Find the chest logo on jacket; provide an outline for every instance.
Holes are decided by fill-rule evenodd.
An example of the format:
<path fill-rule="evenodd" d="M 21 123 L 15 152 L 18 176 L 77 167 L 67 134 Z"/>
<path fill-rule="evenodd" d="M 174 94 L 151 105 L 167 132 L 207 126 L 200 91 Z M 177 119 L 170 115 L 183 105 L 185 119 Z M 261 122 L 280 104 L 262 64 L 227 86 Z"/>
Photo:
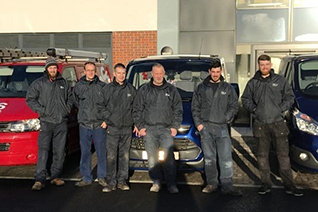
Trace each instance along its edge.
<path fill-rule="evenodd" d="M 171 95 L 169 93 L 165 93 L 165 96 L 169 97 Z"/>
<path fill-rule="evenodd" d="M 226 92 L 225 91 L 221 91 L 221 95 L 226 95 Z"/>
<path fill-rule="evenodd" d="M 127 97 L 131 97 L 131 94 L 129 93 L 128 92 Z"/>
<path fill-rule="evenodd" d="M 64 89 L 64 86 L 60 86 L 60 89 Z"/>
<path fill-rule="evenodd" d="M 272 86 L 274 87 L 278 87 L 278 84 L 277 83 L 273 83 Z"/>

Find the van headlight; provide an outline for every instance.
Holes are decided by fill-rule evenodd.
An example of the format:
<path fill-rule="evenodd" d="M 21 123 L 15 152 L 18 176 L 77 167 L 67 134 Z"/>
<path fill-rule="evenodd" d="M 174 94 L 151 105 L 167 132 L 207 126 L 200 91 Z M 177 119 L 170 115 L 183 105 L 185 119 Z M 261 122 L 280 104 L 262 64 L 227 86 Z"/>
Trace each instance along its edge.
<path fill-rule="evenodd" d="M 25 120 L 14 122 L 11 123 L 10 130 L 12 132 L 23 132 L 32 131 L 36 131 L 40 129 L 40 120 L 38 119 L 27 119 L 29 120 Z"/>
<path fill-rule="evenodd" d="M 178 128 L 178 133 L 183 134 L 187 134 L 189 131 L 191 127 L 190 125 L 181 125 L 179 129 Z"/>
<path fill-rule="evenodd" d="M 296 120 L 296 124 L 299 130 L 300 130 L 309 134 L 314 135 L 318 135 L 318 122 L 306 114 L 305 113 L 301 113 L 297 108 L 293 113 L 293 116 L 294 114 Z"/>

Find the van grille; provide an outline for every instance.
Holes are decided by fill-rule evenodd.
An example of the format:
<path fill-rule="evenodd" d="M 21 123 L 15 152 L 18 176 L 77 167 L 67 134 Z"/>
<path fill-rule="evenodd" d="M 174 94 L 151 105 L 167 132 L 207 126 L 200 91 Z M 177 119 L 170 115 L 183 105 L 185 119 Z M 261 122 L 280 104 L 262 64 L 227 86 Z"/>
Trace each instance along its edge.
<path fill-rule="evenodd" d="M 9 128 L 9 122 L 0 122 L 0 132 L 7 132 Z"/>
<path fill-rule="evenodd" d="M 189 139 L 179 138 L 175 138 L 174 140 L 174 144 L 175 150 L 179 151 L 192 149 L 195 148 L 199 148 L 194 142 Z M 145 145 L 142 137 L 138 138 L 139 137 L 136 137 L 132 139 L 131 147 L 134 149 L 143 150 L 145 150 Z"/>
<path fill-rule="evenodd" d="M 10 147 L 10 143 L 0 143 L 0 151 L 9 151 Z"/>

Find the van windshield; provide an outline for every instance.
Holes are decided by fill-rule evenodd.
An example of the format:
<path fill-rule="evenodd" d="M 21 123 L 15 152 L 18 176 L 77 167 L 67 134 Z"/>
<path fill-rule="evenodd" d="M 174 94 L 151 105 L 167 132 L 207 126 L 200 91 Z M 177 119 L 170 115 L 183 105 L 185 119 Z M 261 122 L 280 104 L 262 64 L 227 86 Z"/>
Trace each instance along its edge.
<path fill-rule="evenodd" d="M 31 66 L 21 65 L 18 65 L 14 66 L 0 66 L 0 97 L 4 98 L 5 97 L 11 98 L 20 97 L 26 97 L 26 94 L 30 84 L 36 79 L 42 76 L 45 69 L 44 66 Z"/>
<path fill-rule="evenodd" d="M 318 62 L 317 60 L 315 61 L 306 61 L 299 64 L 299 68 L 298 69 L 299 73 L 298 74 L 298 78 L 299 86 L 302 92 L 306 94 L 314 96 L 318 96 Z"/>
<path fill-rule="evenodd" d="M 167 82 L 172 84 L 177 87 L 180 94 L 183 99 L 191 99 L 194 91 L 198 84 L 202 82 L 208 75 L 208 70 L 211 63 L 207 61 L 184 61 L 168 60 L 163 62 L 161 60 L 160 62 L 164 67 L 166 72 L 165 74 L 165 78 Z M 152 65 L 156 62 L 144 62 L 131 66 L 128 71 L 128 82 L 134 85 L 137 89 L 145 83 L 149 82 L 152 76 L 151 75 Z"/>

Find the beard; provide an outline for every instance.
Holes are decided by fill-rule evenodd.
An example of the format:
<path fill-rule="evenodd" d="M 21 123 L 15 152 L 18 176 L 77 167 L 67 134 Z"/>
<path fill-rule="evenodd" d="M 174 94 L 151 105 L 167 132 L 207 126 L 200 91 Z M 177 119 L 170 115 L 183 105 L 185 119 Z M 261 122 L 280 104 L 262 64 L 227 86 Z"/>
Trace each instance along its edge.
<path fill-rule="evenodd" d="M 49 79 L 50 78 L 56 78 L 57 74 L 57 72 L 53 73 L 48 72 Z"/>

